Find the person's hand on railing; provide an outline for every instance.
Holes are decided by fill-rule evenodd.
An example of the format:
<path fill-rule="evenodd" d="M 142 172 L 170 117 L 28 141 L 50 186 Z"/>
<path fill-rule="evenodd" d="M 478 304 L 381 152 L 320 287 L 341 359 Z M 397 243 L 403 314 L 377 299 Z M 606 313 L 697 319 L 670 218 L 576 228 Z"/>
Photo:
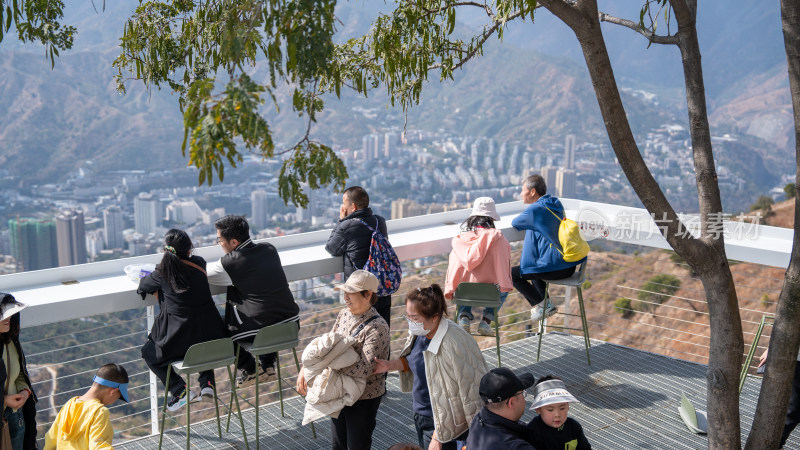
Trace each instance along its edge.
<path fill-rule="evenodd" d="M 303 396 L 307 395 L 307 385 L 304 374 L 303 367 L 301 366 L 297 376 L 296 389 L 299 394 Z"/>
<path fill-rule="evenodd" d="M 759 367 L 763 366 L 766 362 L 768 354 L 768 349 L 767 349 L 761 354 L 763 355 L 760 356 L 758 368 Z"/>
<path fill-rule="evenodd" d="M 373 374 L 378 374 L 385 373 L 391 371 L 401 371 L 404 367 L 400 359 L 390 360 L 386 360 L 375 358 L 375 364 L 373 370 Z"/>

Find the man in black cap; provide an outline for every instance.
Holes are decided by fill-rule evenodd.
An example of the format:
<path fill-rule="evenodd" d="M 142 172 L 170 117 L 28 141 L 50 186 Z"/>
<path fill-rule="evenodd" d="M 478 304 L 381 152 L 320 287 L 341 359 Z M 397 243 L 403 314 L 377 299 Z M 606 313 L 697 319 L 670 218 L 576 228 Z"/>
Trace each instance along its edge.
<path fill-rule="evenodd" d="M 480 382 L 479 391 L 484 406 L 471 422 L 466 447 L 470 450 L 492 449 L 517 450 L 534 450 L 533 446 L 526 440 L 527 434 L 526 425 L 518 421 L 524 413 L 526 405 L 525 398 L 526 394 L 525 390 L 534 384 L 534 378 L 532 374 L 526 373 L 518 377 L 510 369 L 503 367 L 493 369 L 483 376 Z"/>

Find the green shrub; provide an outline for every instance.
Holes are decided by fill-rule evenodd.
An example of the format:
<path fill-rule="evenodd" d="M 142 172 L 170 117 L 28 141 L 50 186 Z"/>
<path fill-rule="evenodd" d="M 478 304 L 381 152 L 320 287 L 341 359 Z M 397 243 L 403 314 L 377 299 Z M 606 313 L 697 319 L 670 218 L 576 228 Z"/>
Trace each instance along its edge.
<path fill-rule="evenodd" d="M 765 293 L 761 296 L 760 300 L 763 307 L 769 307 L 770 302 L 769 295 Z"/>
<path fill-rule="evenodd" d="M 638 300 L 651 301 L 660 304 L 667 298 L 675 294 L 678 290 L 680 288 L 681 282 L 677 277 L 667 274 L 657 274 L 649 279 L 642 287 L 642 291 L 637 294 Z"/>
<path fill-rule="evenodd" d="M 761 195 L 756 201 L 750 208 L 750 211 L 760 210 L 765 211 L 771 211 L 771 205 L 774 204 L 774 200 L 770 197 Z"/>
<path fill-rule="evenodd" d="M 588 280 L 587 280 L 583 282 L 582 289 L 586 290 L 592 287 L 592 282 Z"/>
<path fill-rule="evenodd" d="M 614 307 L 616 312 L 620 314 L 624 318 L 628 318 L 633 315 L 634 312 L 632 307 L 631 300 L 628 298 L 622 297 L 618 297 L 614 303 Z"/>

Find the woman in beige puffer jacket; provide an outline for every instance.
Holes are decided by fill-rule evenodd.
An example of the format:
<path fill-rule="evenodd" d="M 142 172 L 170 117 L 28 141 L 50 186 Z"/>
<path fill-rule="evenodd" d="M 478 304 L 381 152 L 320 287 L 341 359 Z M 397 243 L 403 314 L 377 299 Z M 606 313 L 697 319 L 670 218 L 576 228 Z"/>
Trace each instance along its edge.
<path fill-rule="evenodd" d="M 478 390 L 480 380 L 488 369 L 477 343 L 466 331 L 447 318 L 447 306 L 441 286 L 434 284 L 429 287 L 413 289 L 406 296 L 406 318 L 409 324 L 409 336 L 399 358 L 395 360 L 376 360 L 375 374 L 395 370 L 400 371 L 401 389 L 405 392 L 411 391 L 415 425 L 420 446 L 428 450 L 449 449 L 461 449 L 466 439 L 470 422 L 482 407 Z"/>

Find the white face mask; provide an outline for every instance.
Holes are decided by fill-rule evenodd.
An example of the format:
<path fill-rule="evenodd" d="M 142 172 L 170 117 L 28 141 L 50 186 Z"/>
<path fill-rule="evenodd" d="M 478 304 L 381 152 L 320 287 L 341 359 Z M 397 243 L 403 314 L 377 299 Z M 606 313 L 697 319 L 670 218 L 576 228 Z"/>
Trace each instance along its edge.
<path fill-rule="evenodd" d="M 424 336 L 431 332 L 424 329 L 424 324 L 420 322 L 420 323 L 412 321 L 412 320 L 407 318 L 409 326 L 409 334 L 417 336 Z"/>

